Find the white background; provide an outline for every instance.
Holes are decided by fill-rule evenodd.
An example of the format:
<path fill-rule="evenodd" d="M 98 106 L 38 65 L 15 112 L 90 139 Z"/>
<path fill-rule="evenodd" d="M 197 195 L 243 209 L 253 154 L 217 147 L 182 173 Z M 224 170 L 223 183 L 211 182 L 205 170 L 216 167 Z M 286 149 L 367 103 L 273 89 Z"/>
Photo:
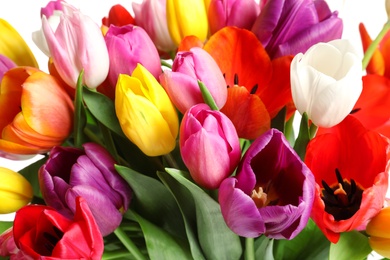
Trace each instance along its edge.
<path fill-rule="evenodd" d="M 368 31 L 372 38 L 374 38 L 387 20 L 385 8 L 384 0 L 327 0 L 331 10 L 339 10 L 339 17 L 343 18 L 344 24 L 344 29 L 343 38 L 349 38 L 354 44 L 357 49 L 362 52 L 358 26 L 361 22 L 365 24 Z M 41 28 L 40 12 L 40 8 L 46 5 L 49 0 L 14 0 L 10 1 L 3 1 L 0 10 L 0 18 L 4 19 L 10 23 L 21 35 L 30 47 L 38 62 L 41 70 L 47 71 L 47 57 L 36 47 L 31 38 L 31 33 Z M 143 0 L 137 0 L 133 1 L 127 0 L 105 0 L 101 1 L 91 0 L 68 0 L 67 2 L 80 9 L 84 14 L 88 15 L 100 26 L 102 18 L 107 15 L 111 6 L 119 3 L 132 13 L 131 2 L 140 2 Z M 18 171 L 40 157 L 35 157 L 29 160 L 16 162 L 0 158 L 0 166 L 6 167 Z M 0 219 L 6 217 L 0 215 Z"/>

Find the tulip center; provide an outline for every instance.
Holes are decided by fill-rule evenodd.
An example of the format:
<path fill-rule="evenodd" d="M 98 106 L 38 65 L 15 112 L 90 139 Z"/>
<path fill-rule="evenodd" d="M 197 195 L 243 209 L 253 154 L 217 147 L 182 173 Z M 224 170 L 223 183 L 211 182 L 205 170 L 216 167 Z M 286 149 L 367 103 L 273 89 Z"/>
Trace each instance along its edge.
<path fill-rule="evenodd" d="M 47 256 L 51 256 L 54 248 L 58 242 L 59 241 L 62 239 L 64 233 L 56 227 L 54 226 L 52 226 L 54 232 L 48 233 L 50 232 L 43 232 L 43 243 L 45 251 L 46 252 L 38 252 L 42 255 Z"/>
<path fill-rule="evenodd" d="M 322 190 L 322 195 L 321 197 L 325 204 L 325 211 L 330 214 L 333 215 L 336 221 L 345 220 L 350 218 L 359 210 L 362 198 L 363 189 L 357 185 L 355 181 L 352 179 L 349 181 L 342 178 L 341 174 L 337 168 L 336 168 L 335 172 L 338 183 L 331 186 L 329 186 L 326 182 L 322 180 L 323 189 Z"/>
<path fill-rule="evenodd" d="M 233 80 L 234 86 L 239 86 L 239 78 L 237 73 L 235 73 L 234 76 L 234 82 Z M 255 94 L 258 88 L 258 84 L 255 84 L 251 89 L 250 94 Z M 231 86 L 227 85 L 227 89 L 228 88 Z M 225 78 L 225 73 L 224 76 Z"/>
<path fill-rule="evenodd" d="M 272 185 L 270 181 L 266 186 L 264 189 L 262 186 L 258 186 L 253 190 L 252 191 L 251 197 L 255 203 L 258 209 L 266 206 L 274 205 L 277 205 L 278 201 L 279 201 L 276 193 L 272 187 Z"/>

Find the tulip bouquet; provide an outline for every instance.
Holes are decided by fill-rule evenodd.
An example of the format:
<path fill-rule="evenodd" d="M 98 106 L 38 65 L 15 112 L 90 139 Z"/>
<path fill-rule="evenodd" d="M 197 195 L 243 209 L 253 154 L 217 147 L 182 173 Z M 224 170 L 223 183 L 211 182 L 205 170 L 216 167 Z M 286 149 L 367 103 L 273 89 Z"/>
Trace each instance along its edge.
<path fill-rule="evenodd" d="M 1 39 L 0 54 L 0 156 L 17 161 L 39 154 L 44 157 L 18 172 L 0 168 L 0 214 L 15 212 L 13 222 L 0 222 L 0 257 L 15 259 L 346 259 L 365 259 L 373 250 L 385 257 L 390 257 L 390 212 L 387 200 L 390 148 L 390 71 L 388 22 L 373 41 L 361 23 L 360 29 L 364 58 L 347 39 L 342 39 L 343 22 L 324 0 L 185 0 L 145 0 L 128 10 L 119 4 L 106 11 L 108 15 L 98 23 L 64 0 L 48 1 L 41 9 L 42 29 L 32 33 L 33 41 L 48 57 L 48 68 L 38 68 L 34 55 L 15 29 L 6 20 L 0 20 Z M 296 118 L 301 119 L 299 129 L 292 127 Z"/>

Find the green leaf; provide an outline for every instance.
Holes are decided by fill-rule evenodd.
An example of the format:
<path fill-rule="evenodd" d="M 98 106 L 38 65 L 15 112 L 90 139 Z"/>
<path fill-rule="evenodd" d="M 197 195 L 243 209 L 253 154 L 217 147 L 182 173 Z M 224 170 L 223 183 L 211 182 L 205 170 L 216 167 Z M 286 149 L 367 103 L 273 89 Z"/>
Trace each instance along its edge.
<path fill-rule="evenodd" d="M 198 85 L 200 88 L 201 93 L 204 101 L 212 110 L 219 110 L 219 109 L 214 100 L 211 94 L 207 88 L 204 84 L 204 83 L 198 80 Z"/>
<path fill-rule="evenodd" d="M 174 259 L 191 259 L 191 255 L 188 248 L 188 244 L 181 242 L 173 237 L 168 233 L 162 229 L 138 215 L 134 211 L 130 211 L 128 214 L 136 221 L 140 224 L 145 240 L 148 252 L 150 259 L 165 259 L 169 260 Z"/>
<path fill-rule="evenodd" d="M 321 231 L 310 218 L 308 223 L 298 236 L 291 240 L 275 240 L 273 245 L 274 257 L 276 259 L 309 259 L 313 260 L 318 259 L 318 260 L 327 259 L 329 253 L 329 249 L 330 243 L 326 238 Z"/>
<path fill-rule="evenodd" d="M 308 117 L 306 113 L 305 112 L 302 116 L 301 120 L 300 125 L 298 136 L 296 140 L 294 145 L 294 149 L 303 161 L 304 159 L 307 145 L 310 140 L 310 137 L 308 121 Z"/>
<path fill-rule="evenodd" d="M 286 107 L 283 107 L 278 113 L 271 121 L 271 128 L 275 128 L 284 133 L 285 132 L 285 128 L 286 110 L 287 110 Z"/>
<path fill-rule="evenodd" d="M 213 199 L 203 190 L 188 179 L 188 173 L 180 171 L 176 169 L 166 169 L 167 173 L 158 173 L 158 175 L 161 179 L 166 180 L 172 177 L 178 182 L 176 185 L 171 187 L 171 191 L 176 191 L 180 185 L 184 186 L 188 190 L 190 194 L 187 193 L 182 189 L 183 194 L 175 193 L 176 200 L 179 197 L 192 197 L 194 203 L 196 216 L 196 223 L 199 242 L 204 253 L 207 259 L 239 259 L 242 254 L 242 247 L 239 236 L 233 233 L 227 226 L 222 216 L 219 204 Z M 187 207 L 178 200 L 180 207 L 182 208 Z"/>
<path fill-rule="evenodd" d="M 73 136 L 74 138 L 74 142 L 76 147 L 81 147 L 81 146 L 83 142 L 83 133 L 86 122 L 85 110 L 84 110 L 82 90 L 83 89 L 82 82 L 84 71 L 82 70 L 78 78 L 77 82 L 75 98 L 74 126 Z"/>
<path fill-rule="evenodd" d="M 339 241 L 335 244 L 331 243 L 330 249 L 329 260 L 345 260 L 354 259 L 358 260 L 360 259 L 364 259 L 370 254 L 372 250 L 368 242 L 368 237 L 357 231 L 353 231 L 349 232 L 345 232 L 341 233 Z"/>
<path fill-rule="evenodd" d="M 42 195 L 40 189 L 38 175 L 39 168 L 46 162 L 47 158 L 47 156 L 46 156 L 41 159 L 33 163 L 19 171 L 19 173 L 23 175 L 30 183 L 32 185 L 33 189 L 34 196 L 39 197 L 37 198 L 42 198 Z"/>
<path fill-rule="evenodd" d="M 124 135 L 119 123 L 118 119 L 116 115 L 114 103 L 111 99 L 106 96 L 102 94 L 84 87 L 83 92 L 83 99 L 87 107 L 93 116 L 98 120 L 105 126 L 118 135 L 124 137 Z"/>
<path fill-rule="evenodd" d="M 11 222 L 9 221 L 0 221 L 0 234 L 1 234 L 5 231 L 11 227 L 12 227 L 13 223 L 11 220 Z"/>
<path fill-rule="evenodd" d="M 274 239 L 270 239 L 263 235 L 255 239 L 254 248 L 255 246 L 255 253 L 256 259 L 261 259 L 274 260 L 273 253 L 273 247 Z"/>
<path fill-rule="evenodd" d="M 134 195 L 131 203 L 131 207 L 144 217 L 155 224 L 165 229 L 169 232 L 181 238 L 186 238 L 184 224 L 179 208 L 173 196 L 161 182 L 155 179 L 139 173 L 127 167 L 117 165 L 116 168 L 120 175 L 125 179 L 132 189 Z"/>

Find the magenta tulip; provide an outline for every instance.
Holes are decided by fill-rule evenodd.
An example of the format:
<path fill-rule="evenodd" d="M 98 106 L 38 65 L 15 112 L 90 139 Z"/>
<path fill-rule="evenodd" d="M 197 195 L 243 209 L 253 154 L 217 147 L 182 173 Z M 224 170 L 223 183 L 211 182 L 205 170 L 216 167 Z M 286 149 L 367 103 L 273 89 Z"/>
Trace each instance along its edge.
<path fill-rule="evenodd" d="M 263 7 L 252 28 L 252 30 L 261 42 L 270 56 L 274 58 L 286 55 L 294 55 L 301 52 L 304 53 L 311 46 L 319 42 L 327 42 L 332 40 L 341 38 L 343 27 L 343 22 L 338 16 L 338 11 L 331 12 L 327 4 L 324 0 L 275 0 L 266 2 Z"/>
<path fill-rule="evenodd" d="M 208 10 L 208 16 L 209 26 L 211 34 L 213 34 L 224 27 L 229 26 L 235 26 L 239 28 L 246 29 L 250 30 L 252 27 L 260 11 L 260 6 L 253 0 L 211 0 Z"/>
<path fill-rule="evenodd" d="M 195 46 L 188 51 L 178 52 L 172 66 L 172 71 L 165 70 L 160 76 L 160 82 L 167 92 L 170 98 L 180 112 L 184 114 L 187 109 L 198 103 L 204 103 L 200 88 L 198 84 L 198 80 L 203 82 L 208 89 L 218 108 L 221 108 L 226 103 L 227 97 L 227 92 L 226 83 L 222 73 L 214 59 L 204 49 Z"/>
<path fill-rule="evenodd" d="M 119 74 L 124 74 L 131 75 L 139 62 L 142 65 L 156 78 L 162 73 L 159 55 L 155 46 L 145 30 L 138 26 L 131 25 L 127 25 L 119 27 L 111 24 L 105 36 L 105 39 L 109 54 L 110 60 L 110 66 L 108 78 L 110 87 L 115 88 Z"/>
<path fill-rule="evenodd" d="M 131 197 L 131 189 L 125 181 L 116 171 L 114 167 L 116 163 L 107 151 L 102 147 L 94 143 L 85 143 L 82 149 L 67 147 L 55 147 L 51 150 L 49 158 L 45 164 L 39 169 L 39 181 L 42 194 L 47 205 L 54 208 L 67 217 L 71 218 L 76 210 L 74 201 L 77 196 L 82 196 L 88 203 L 103 236 L 107 235 L 114 231 L 119 225 L 122 219 L 122 215 L 128 208 Z"/>
<path fill-rule="evenodd" d="M 225 179 L 221 184 L 219 191 L 219 201 L 222 213 L 228 227 L 237 234 L 244 237 L 257 237 L 263 234 L 270 238 L 281 239 L 293 239 L 305 227 L 310 216 L 314 198 L 315 184 L 313 174 L 301 160 L 280 131 L 271 129 L 256 139 L 246 152 L 238 167 L 236 176 Z"/>
<path fill-rule="evenodd" d="M 197 104 L 188 110 L 185 114 L 182 121 L 180 129 L 180 149 L 182 158 L 190 173 L 195 182 L 204 187 L 210 189 L 216 189 L 224 179 L 231 175 L 238 164 L 241 156 L 241 153 L 238 136 L 233 124 L 224 114 L 218 111 L 212 110 L 205 104 Z"/>

